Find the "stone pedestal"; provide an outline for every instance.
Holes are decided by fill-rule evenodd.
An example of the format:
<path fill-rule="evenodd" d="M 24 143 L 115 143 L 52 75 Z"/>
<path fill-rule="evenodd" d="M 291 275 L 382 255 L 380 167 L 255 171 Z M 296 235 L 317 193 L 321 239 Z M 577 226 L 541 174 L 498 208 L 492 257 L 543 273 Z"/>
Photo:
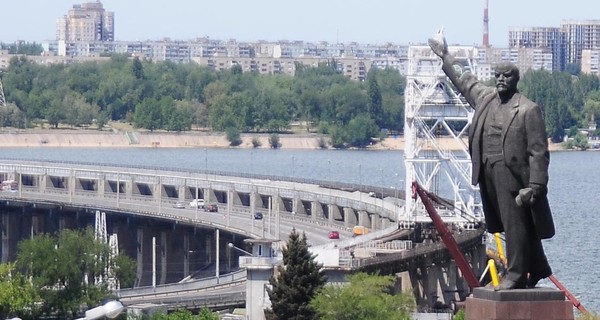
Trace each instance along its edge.
<path fill-rule="evenodd" d="M 472 295 L 466 299 L 466 320 L 574 320 L 573 307 L 571 302 L 565 299 L 565 294 L 561 291 L 549 288 L 519 289 L 500 291 L 494 291 L 494 289 L 489 287 L 475 288 Z"/>

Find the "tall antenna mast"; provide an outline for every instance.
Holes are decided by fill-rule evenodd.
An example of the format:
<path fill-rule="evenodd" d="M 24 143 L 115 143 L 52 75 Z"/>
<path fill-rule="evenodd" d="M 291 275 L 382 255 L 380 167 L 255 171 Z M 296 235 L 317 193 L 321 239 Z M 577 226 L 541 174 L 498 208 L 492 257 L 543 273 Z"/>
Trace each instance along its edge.
<path fill-rule="evenodd" d="M 482 46 L 486 48 L 489 47 L 489 21 L 488 12 L 489 4 L 489 0 L 485 0 L 484 12 L 483 19 L 483 39 Z"/>

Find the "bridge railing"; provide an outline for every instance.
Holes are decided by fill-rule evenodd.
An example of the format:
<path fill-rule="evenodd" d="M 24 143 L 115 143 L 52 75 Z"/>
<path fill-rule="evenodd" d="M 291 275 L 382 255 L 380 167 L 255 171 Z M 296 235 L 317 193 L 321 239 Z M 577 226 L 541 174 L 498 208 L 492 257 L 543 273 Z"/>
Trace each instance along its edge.
<path fill-rule="evenodd" d="M 122 289 L 117 292 L 118 297 L 122 298 L 127 297 L 155 294 L 163 294 L 176 292 L 196 290 L 209 288 L 213 289 L 219 286 L 228 285 L 236 282 L 245 281 L 247 272 L 245 268 L 238 271 L 217 277 L 212 277 L 173 284 L 168 284 L 153 286 L 147 286 L 134 288 Z"/>

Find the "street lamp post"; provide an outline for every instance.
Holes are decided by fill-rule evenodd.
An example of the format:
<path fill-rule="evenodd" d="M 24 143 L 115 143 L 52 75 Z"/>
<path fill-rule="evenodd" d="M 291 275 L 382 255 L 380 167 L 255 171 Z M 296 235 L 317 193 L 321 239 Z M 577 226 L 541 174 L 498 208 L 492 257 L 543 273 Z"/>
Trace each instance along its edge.
<path fill-rule="evenodd" d="M 294 168 L 295 158 L 296 157 L 292 156 L 292 178 L 295 178 Z"/>
<path fill-rule="evenodd" d="M 251 256 L 252 256 L 252 253 L 251 253 L 236 246 L 232 243 L 228 243 L 228 247 L 232 249 L 234 249 L 246 255 Z"/>
<path fill-rule="evenodd" d="M 362 194 L 361 190 L 362 180 L 362 165 L 360 162 L 358 166 L 359 168 L 359 184 L 358 188 L 359 196 L 359 204 L 361 208 L 362 206 Z"/>
<path fill-rule="evenodd" d="M 329 189 L 329 200 L 331 203 L 332 193 L 332 187 L 333 183 L 331 175 L 331 160 L 328 159 L 327 161 L 328 163 L 328 173 L 329 185 L 328 189 Z"/>
<path fill-rule="evenodd" d="M 111 300 L 102 305 L 86 311 L 85 313 L 85 317 L 76 319 L 78 320 L 82 319 L 89 320 L 105 318 L 113 319 L 117 317 L 125 308 L 121 302 L 113 300 Z"/>

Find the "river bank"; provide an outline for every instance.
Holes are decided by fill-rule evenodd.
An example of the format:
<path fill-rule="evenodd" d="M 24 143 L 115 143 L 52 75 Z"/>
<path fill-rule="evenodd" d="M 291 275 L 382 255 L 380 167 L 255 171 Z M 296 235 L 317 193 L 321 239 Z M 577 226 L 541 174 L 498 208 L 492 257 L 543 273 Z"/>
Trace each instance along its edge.
<path fill-rule="evenodd" d="M 104 131 L 88 130 L 52 129 L 38 129 L 34 130 L 22 130 L 0 131 L 0 147 L 112 147 L 145 148 L 230 148 L 229 143 L 224 134 L 220 134 L 200 132 L 185 132 L 181 133 L 159 132 L 122 131 L 118 130 Z M 300 134 L 279 134 L 281 149 L 320 149 L 320 141 L 323 136 L 317 134 L 304 133 Z M 405 150 L 405 140 L 403 136 L 385 138 L 366 147 L 370 150 Z M 235 148 L 254 148 L 253 139 L 260 141 L 260 148 L 270 148 L 269 134 L 241 134 L 242 143 Z M 462 147 L 460 142 L 450 138 L 441 138 L 436 141 L 442 148 L 450 150 L 460 150 Z M 550 151 L 562 150 L 561 144 L 550 144 Z"/>

